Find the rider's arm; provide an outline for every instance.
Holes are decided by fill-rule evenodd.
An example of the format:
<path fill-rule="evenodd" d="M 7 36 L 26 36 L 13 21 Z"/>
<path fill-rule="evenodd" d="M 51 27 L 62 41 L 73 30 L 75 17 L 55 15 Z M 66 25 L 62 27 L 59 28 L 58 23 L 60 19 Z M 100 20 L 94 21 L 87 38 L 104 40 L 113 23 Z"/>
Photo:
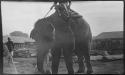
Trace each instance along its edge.
<path fill-rule="evenodd" d="M 57 0 L 53 0 L 54 2 L 55 3 L 51 6 L 50 10 L 57 5 Z"/>
<path fill-rule="evenodd" d="M 69 8 L 71 5 L 71 0 L 68 0 L 69 4 Z"/>

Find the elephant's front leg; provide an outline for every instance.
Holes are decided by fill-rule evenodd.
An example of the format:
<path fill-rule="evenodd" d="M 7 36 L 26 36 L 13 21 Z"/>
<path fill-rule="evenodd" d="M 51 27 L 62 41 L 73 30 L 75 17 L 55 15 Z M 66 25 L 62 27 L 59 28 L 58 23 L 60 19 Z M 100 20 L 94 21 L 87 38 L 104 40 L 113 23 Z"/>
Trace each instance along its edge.
<path fill-rule="evenodd" d="M 41 46 L 41 44 L 37 46 L 37 65 L 38 71 L 42 73 L 43 75 L 45 73 L 44 66 L 44 61 L 47 54 L 49 50 L 50 49 L 46 46 L 42 44 Z"/>

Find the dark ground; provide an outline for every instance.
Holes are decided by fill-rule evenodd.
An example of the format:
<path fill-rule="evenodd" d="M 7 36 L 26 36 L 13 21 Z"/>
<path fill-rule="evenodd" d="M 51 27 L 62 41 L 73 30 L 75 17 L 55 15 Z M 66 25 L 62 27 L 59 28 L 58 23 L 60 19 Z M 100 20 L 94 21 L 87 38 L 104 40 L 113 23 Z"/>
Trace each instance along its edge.
<path fill-rule="evenodd" d="M 94 72 L 94 74 L 122 74 L 124 70 L 123 67 L 124 67 L 123 64 L 123 60 L 117 60 L 108 62 L 96 61 L 91 61 Z M 15 64 L 16 68 L 19 74 L 34 74 L 35 72 L 34 73 L 35 66 L 32 64 L 36 63 L 36 58 L 14 58 L 14 62 L 18 62 L 16 63 Z M 61 60 L 60 63 L 59 70 L 59 74 L 66 74 L 67 72 L 66 66 L 65 65 L 64 60 Z M 10 74 L 14 73 L 11 69 L 12 68 L 13 70 L 12 65 L 10 69 L 10 67 L 9 64 L 8 66 L 5 60 L 4 61 L 4 69 L 3 67 L 4 73 L 9 73 Z M 78 64 L 74 64 L 74 71 L 77 71 L 78 69 Z"/>

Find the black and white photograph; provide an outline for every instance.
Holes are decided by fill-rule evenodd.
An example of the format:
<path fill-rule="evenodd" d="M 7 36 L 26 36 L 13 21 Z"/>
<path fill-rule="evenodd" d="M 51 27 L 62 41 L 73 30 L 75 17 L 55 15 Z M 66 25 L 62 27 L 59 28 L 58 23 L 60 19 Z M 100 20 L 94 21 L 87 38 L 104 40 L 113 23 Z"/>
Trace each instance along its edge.
<path fill-rule="evenodd" d="M 123 21 L 124 1 L 94 1 L 60 0 L 22 0 L 1 0 L 1 13 L 2 29 L 3 63 L 3 74 L 123 74 L 124 70 L 123 55 L 124 57 L 123 48 L 123 31 L 124 33 L 123 25 L 124 27 Z"/>

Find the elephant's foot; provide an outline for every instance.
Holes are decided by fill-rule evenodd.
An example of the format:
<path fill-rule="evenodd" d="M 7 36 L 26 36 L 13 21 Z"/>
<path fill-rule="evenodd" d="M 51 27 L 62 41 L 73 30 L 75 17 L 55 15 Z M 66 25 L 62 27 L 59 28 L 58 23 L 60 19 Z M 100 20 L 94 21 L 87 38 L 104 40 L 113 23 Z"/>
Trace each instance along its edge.
<path fill-rule="evenodd" d="M 93 70 L 92 69 L 88 69 L 86 73 L 88 74 L 92 74 L 93 72 Z"/>
<path fill-rule="evenodd" d="M 41 72 L 37 71 L 35 71 L 35 74 L 43 74 Z"/>
<path fill-rule="evenodd" d="M 45 74 L 47 73 L 43 70 L 36 69 L 38 70 L 34 71 L 38 74 Z"/>
<path fill-rule="evenodd" d="M 78 71 L 75 73 L 85 73 L 85 71 Z"/>
<path fill-rule="evenodd" d="M 85 69 L 83 70 L 79 70 L 75 73 L 85 73 Z"/>
<path fill-rule="evenodd" d="M 44 73 L 47 74 L 52 74 L 52 72 L 48 70 Z"/>

